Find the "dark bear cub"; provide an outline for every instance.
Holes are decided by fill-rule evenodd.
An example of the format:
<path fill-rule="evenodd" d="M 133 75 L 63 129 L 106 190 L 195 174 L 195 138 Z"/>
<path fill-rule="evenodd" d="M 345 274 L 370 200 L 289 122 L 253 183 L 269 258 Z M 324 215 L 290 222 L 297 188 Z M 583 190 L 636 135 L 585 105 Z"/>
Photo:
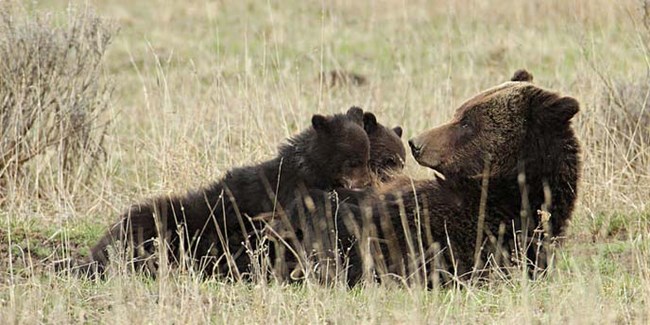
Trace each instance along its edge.
<path fill-rule="evenodd" d="M 406 156 L 405 147 L 401 140 L 402 133 L 402 129 L 399 125 L 391 129 L 379 123 L 373 113 L 367 112 L 363 116 L 363 120 L 364 128 L 369 138 L 371 148 L 370 153 L 370 160 L 369 162 L 371 171 L 377 176 L 379 181 L 383 183 L 391 180 L 394 176 L 402 171 L 404 167 Z"/>
<path fill-rule="evenodd" d="M 108 246 L 122 247 L 126 244 L 129 249 L 116 251 L 125 254 L 137 269 L 143 268 L 155 274 L 160 260 L 150 256 L 158 251 L 155 246 L 164 245 L 168 261 L 173 264 L 183 263 L 201 271 L 204 275 L 222 275 L 240 279 L 251 267 L 251 255 L 258 247 L 258 231 L 263 227 L 263 223 L 251 217 L 265 213 L 282 211 L 283 207 L 309 189 L 330 190 L 334 188 L 360 188 L 370 185 L 371 178 L 368 166 L 369 154 L 369 141 L 363 126 L 363 111 L 353 106 L 347 113 L 330 116 L 313 115 L 311 127 L 292 138 L 284 145 L 280 147 L 278 156 L 268 161 L 252 166 L 236 168 L 228 172 L 223 179 L 205 188 L 177 197 L 161 197 L 144 204 L 134 205 L 91 250 L 91 257 L 99 273 L 103 272 L 110 258 Z M 163 241 L 156 240 L 161 234 Z"/>
<path fill-rule="evenodd" d="M 353 189 L 345 188 L 335 188 L 336 194 L 341 200 L 357 203 L 371 196 L 377 195 L 396 182 L 398 177 L 405 177 L 400 173 L 404 170 L 406 156 L 404 143 L 401 141 L 402 129 L 399 125 L 391 129 L 379 123 L 375 115 L 369 111 L 363 114 L 363 122 L 364 128 L 368 136 L 370 144 L 370 155 L 369 166 L 374 180 L 373 185 L 364 189 L 358 188 Z M 349 109 L 362 109 L 353 106 Z"/>

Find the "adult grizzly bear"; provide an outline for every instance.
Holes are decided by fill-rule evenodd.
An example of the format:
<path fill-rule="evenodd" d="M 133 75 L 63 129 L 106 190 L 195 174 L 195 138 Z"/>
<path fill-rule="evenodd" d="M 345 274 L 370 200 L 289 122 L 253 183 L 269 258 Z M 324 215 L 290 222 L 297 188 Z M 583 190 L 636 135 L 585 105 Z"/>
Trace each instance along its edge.
<path fill-rule="evenodd" d="M 144 204 L 133 205 L 91 250 L 91 257 L 99 274 L 103 271 L 110 259 L 109 246 L 124 247 L 124 242 L 130 248 L 121 252 L 139 269 L 143 267 L 155 274 L 160 259 L 149 257 L 157 251 L 154 247 L 162 242 L 155 240 L 162 233 L 170 262 L 175 264 L 184 263 L 197 268 L 207 275 L 227 275 L 238 279 L 251 267 L 250 253 L 256 250 L 258 244 L 257 235 L 263 223 L 247 218 L 271 211 L 277 211 L 308 189 L 358 188 L 370 185 L 371 177 L 368 165 L 369 155 L 369 139 L 363 127 L 363 111 L 353 106 L 347 113 L 330 116 L 313 115 L 311 127 L 290 139 L 287 144 L 281 146 L 277 157 L 257 165 L 232 169 L 223 179 L 205 188 L 177 197 L 161 197 Z"/>
<path fill-rule="evenodd" d="M 413 155 L 419 164 L 440 171 L 446 178 L 410 182 L 394 188 L 390 192 L 358 204 L 347 203 L 334 192 L 311 191 L 311 196 L 296 200 L 288 210 L 289 224 L 276 221 L 268 231 L 290 245 L 297 254 L 286 253 L 287 268 L 294 277 L 311 272 L 323 281 L 339 277 L 354 285 L 363 277 L 381 279 L 398 275 L 403 280 L 431 284 L 441 280 L 462 278 L 486 270 L 490 265 L 507 266 L 514 262 L 525 262 L 534 274 L 546 267 L 548 245 L 551 238 L 562 236 L 573 211 L 580 172 L 579 144 L 571 127 L 571 119 L 580 109 L 577 101 L 523 81 L 505 83 L 482 92 L 461 105 L 450 122 L 425 132 L 409 141 Z"/>

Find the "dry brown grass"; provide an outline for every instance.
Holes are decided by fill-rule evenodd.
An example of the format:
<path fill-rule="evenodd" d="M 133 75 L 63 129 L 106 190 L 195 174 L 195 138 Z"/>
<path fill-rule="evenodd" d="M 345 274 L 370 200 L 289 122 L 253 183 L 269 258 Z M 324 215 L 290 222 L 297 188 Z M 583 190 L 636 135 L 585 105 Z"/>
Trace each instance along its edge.
<path fill-rule="evenodd" d="M 100 77 L 116 80 L 115 97 L 106 113 L 111 122 L 105 142 L 106 160 L 94 170 L 88 182 L 71 193 L 49 188 L 41 198 L 28 190 L 19 191 L 2 205 L 2 254 L 10 257 L 0 271 L 0 323 L 77 322 L 133 323 L 246 323 L 399 322 L 438 323 L 499 322 L 646 323 L 650 317 L 649 231 L 650 174 L 647 111 L 650 32 L 644 24 L 643 2 L 598 0 L 546 1 L 302 1 L 117 1 L 89 1 L 99 15 L 116 20 L 122 31 L 109 48 Z M 28 245 L 35 256 L 50 260 L 62 257 L 61 248 L 91 243 L 130 204 L 156 194 L 175 193 L 207 183 L 234 166 L 271 157 L 279 141 L 305 126 L 314 112 L 339 112 L 354 104 L 374 111 L 382 123 L 403 125 L 407 138 L 448 119 L 456 106 L 477 91 L 507 80 L 515 69 L 524 67 L 533 73 L 538 84 L 578 98 L 583 107 L 574 123 L 584 148 L 584 171 L 579 204 L 565 246 L 559 251 L 556 269 L 549 279 L 532 282 L 517 278 L 485 285 L 427 291 L 421 289 L 370 285 L 350 291 L 313 285 L 225 284 L 218 281 L 201 282 L 190 276 L 176 275 L 153 280 L 118 274 L 102 282 L 89 282 L 41 270 L 25 253 Z M 367 77 L 366 85 L 330 88 L 318 82 L 320 71 L 351 71 Z M 24 4 L 55 13 L 53 21 L 64 21 L 66 5 L 58 0 Z M 409 158 L 407 172 L 416 177 L 427 177 L 432 174 Z"/>

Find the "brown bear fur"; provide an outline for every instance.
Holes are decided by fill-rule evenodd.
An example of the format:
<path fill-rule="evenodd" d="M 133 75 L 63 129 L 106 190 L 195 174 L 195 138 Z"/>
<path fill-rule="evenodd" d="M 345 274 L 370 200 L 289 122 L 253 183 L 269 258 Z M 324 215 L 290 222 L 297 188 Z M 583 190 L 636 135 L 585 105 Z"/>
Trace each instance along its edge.
<path fill-rule="evenodd" d="M 287 254 L 285 269 L 294 269 L 293 275 L 303 275 L 308 270 L 323 281 L 341 277 L 353 285 L 363 278 L 385 279 L 400 275 L 403 280 L 431 284 L 441 280 L 462 278 L 479 273 L 491 265 L 508 266 L 513 261 L 523 261 L 534 275 L 545 269 L 550 239 L 563 236 L 574 207 L 580 170 L 580 148 L 569 121 L 579 110 L 579 102 L 524 82 L 509 82 L 487 90 L 463 103 L 450 122 L 425 132 L 409 141 L 414 156 L 418 163 L 441 172 L 446 177 L 422 181 L 404 182 L 380 197 L 371 196 L 367 202 L 359 204 L 348 203 L 335 193 L 310 192 L 311 196 L 296 200 L 288 210 L 290 227 L 276 222 L 271 229 L 274 235 L 284 237 L 298 255 Z"/>
<path fill-rule="evenodd" d="M 102 273 L 110 258 L 108 246 L 127 243 L 130 249 L 124 251 L 126 259 L 133 262 L 135 268 L 144 268 L 155 274 L 159 262 L 158 258 L 148 258 L 155 252 L 156 240 L 159 234 L 164 234 L 169 261 L 174 264 L 185 262 L 207 274 L 227 275 L 238 279 L 251 267 L 250 253 L 257 248 L 257 234 L 264 224 L 249 218 L 270 211 L 279 211 L 303 191 L 310 189 L 328 190 L 339 187 L 349 188 L 364 187 L 370 184 L 371 178 L 368 166 L 369 154 L 369 140 L 363 128 L 362 109 L 352 107 L 347 113 L 330 116 L 313 115 L 311 127 L 289 140 L 287 144 L 281 146 L 277 158 L 256 165 L 232 169 L 223 179 L 205 188 L 181 196 L 156 198 L 147 203 L 135 205 L 125 214 L 91 250 L 92 260 L 96 265 L 97 271 Z"/>

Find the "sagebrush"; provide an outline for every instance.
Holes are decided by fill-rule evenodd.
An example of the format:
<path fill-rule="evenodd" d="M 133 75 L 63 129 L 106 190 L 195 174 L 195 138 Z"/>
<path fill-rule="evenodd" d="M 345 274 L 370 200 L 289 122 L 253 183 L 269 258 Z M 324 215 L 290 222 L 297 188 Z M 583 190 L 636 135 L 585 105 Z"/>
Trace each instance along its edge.
<path fill-rule="evenodd" d="M 113 86 L 104 76 L 102 68 L 104 55 L 116 32 L 116 27 L 86 10 L 68 10 L 59 22 L 54 15 L 37 12 L 29 13 L 21 6 L 8 2 L 0 6 L 0 196 L 21 186 L 33 189 L 45 186 L 48 179 L 56 180 L 48 186 L 68 191 L 74 184 L 85 180 L 92 171 L 94 164 L 102 157 L 106 120 L 103 115 L 109 107 Z M 43 169 L 33 162 L 39 159 Z M 47 172 L 55 176 L 48 178 Z"/>

